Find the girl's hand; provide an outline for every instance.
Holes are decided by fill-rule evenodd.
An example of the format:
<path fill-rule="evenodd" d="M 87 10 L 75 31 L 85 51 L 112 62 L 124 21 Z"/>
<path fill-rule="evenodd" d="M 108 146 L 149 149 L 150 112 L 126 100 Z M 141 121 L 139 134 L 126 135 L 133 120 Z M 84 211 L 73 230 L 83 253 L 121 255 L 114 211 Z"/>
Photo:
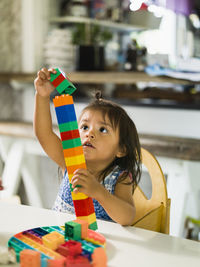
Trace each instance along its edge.
<path fill-rule="evenodd" d="M 73 193 L 79 192 L 83 193 L 90 197 L 95 198 L 96 198 L 98 194 L 99 194 L 102 187 L 102 186 L 97 180 L 94 175 L 91 174 L 88 170 L 84 169 L 77 169 L 74 173 L 74 175 L 71 180 L 72 186 L 74 189 Z M 81 187 L 76 187 L 78 185 Z"/>
<path fill-rule="evenodd" d="M 42 68 L 37 74 L 37 77 L 34 82 L 35 88 L 35 89 L 40 96 L 45 97 L 49 97 L 51 93 L 52 93 L 55 88 L 50 81 L 50 73 L 56 73 L 56 70 L 52 69 L 47 70 L 46 68 Z"/>

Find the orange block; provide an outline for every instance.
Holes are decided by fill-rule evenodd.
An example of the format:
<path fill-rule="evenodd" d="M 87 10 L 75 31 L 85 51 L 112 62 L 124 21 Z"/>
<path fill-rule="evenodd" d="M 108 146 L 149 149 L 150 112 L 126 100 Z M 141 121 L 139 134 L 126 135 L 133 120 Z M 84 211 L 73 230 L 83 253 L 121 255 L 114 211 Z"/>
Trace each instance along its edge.
<path fill-rule="evenodd" d="M 87 169 L 86 164 L 87 163 L 81 163 L 83 164 L 72 165 L 67 167 L 68 174 L 73 174 L 75 170 L 80 169 L 80 168 Z"/>
<path fill-rule="evenodd" d="M 77 220 L 74 220 L 74 222 L 81 224 L 81 238 L 83 239 L 87 238 L 88 233 L 88 229 L 89 223 L 87 221 L 79 219 L 75 219 Z"/>
<path fill-rule="evenodd" d="M 107 267 L 107 256 L 105 250 L 101 247 L 99 247 L 95 249 L 92 255 L 92 259 L 93 265 L 91 266 L 98 267 Z"/>
<path fill-rule="evenodd" d="M 70 104 L 74 104 L 73 101 L 73 100 L 72 96 L 68 95 L 62 95 L 60 96 L 56 96 L 53 100 L 54 106 L 57 107 Z"/>
<path fill-rule="evenodd" d="M 25 249 L 20 252 L 20 266 L 23 267 L 40 267 L 41 265 L 40 252 L 38 251 L 26 249 Z"/>
<path fill-rule="evenodd" d="M 88 229 L 87 233 L 87 237 L 85 239 L 90 242 L 94 244 L 101 245 L 102 245 L 104 248 L 106 244 L 106 240 L 105 237 L 101 234 L 97 232 L 90 229 Z"/>
<path fill-rule="evenodd" d="M 48 262 L 48 267 L 65 267 L 66 265 L 66 259 L 64 258 L 62 259 L 49 259 Z"/>
<path fill-rule="evenodd" d="M 83 154 L 83 150 L 82 146 L 79 146 L 77 147 L 66 149 L 63 150 L 64 154 L 64 157 L 69 157 L 76 156 L 82 154 Z"/>

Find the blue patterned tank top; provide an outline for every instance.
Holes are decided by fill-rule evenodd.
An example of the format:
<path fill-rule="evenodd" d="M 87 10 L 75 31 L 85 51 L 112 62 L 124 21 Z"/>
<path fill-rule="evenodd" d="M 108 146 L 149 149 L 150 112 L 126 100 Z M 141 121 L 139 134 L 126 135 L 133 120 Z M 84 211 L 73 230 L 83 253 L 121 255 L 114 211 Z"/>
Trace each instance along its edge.
<path fill-rule="evenodd" d="M 64 212 L 75 213 L 71 193 L 67 170 L 66 170 L 64 174 L 63 180 L 62 180 L 59 191 L 54 204 L 53 206 L 53 210 Z M 120 170 L 119 166 L 116 166 L 113 170 L 101 183 L 111 194 L 114 194 L 116 183 L 119 177 L 122 172 L 122 170 Z M 97 219 L 101 219 L 108 220 L 112 220 L 97 200 L 93 199 L 94 207 Z"/>

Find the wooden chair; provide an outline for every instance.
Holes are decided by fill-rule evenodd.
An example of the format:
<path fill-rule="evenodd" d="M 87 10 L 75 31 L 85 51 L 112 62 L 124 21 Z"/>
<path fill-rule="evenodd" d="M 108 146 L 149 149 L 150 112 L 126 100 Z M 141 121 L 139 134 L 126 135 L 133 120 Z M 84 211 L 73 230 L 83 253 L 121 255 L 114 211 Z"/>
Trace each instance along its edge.
<path fill-rule="evenodd" d="M 134 191 L 133 198 L 135 203 L 136 209 L 136 216 L 134 220 L 133 226 L 167 234 L 169 234 L 169 229 L 170 207 L 170 199 L 168 199 L 166 183 L 164 175 L 160 166 L 158 162 L 154 156 L 149 152 L 143 148 L 141 149 L 142 159 L 142 163 L 147 169 L 151 179 L 152 185 L 152 196 L 148 200 L 144 193 L 138 185 Z"/>

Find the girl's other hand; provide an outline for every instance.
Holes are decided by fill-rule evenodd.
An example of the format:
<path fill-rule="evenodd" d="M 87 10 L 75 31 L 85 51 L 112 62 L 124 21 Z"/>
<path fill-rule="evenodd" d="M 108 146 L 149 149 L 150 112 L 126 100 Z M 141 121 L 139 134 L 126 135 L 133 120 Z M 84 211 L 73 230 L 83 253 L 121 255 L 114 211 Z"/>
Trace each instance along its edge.
<path fill-rule="evenodd" d="M 50 73 L 52 73 L 56 74 L 56 70 L 52 69 L 50 69 L 42 68 L 39 72 L 38 70 L 37 76 L 34 82 L 36 92 L 41 96 L 44 97 L 49 97 L 51 93 L 52 93 L 55 88 L 50 81 Z"/>
<path fill-rule="evenodd" d="M 90 197 L 95 198 L 96 198 L 99 193 L 102 186 L 97 180 L 96 177 L 87 170 L 85 169 L 78 169 L 74 172 L 74 176 L 73 176 L 71 181 L 72 185 L 72 188 L 74 188 L 74 191 L 72 192 L 76 193 L 78 192 L 83 193 Z M 76 187 L 77 186 L 79 187 Z"/>

